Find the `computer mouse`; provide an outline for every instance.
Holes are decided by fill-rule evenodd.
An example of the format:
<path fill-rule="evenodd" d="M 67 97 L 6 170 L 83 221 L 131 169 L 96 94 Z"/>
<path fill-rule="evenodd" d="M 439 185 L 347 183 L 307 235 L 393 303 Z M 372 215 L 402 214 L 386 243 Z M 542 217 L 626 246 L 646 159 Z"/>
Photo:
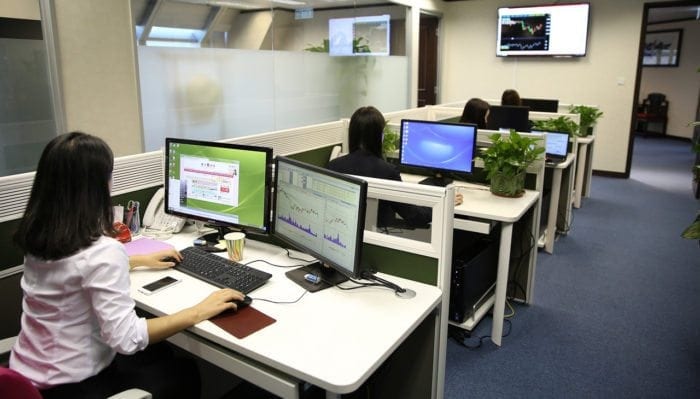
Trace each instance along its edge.
<path fill-rule="evenodd" d="M 235 304 L 236 304 L 237 308 L 235 310 L 233 309 L 228 309 L 223 312 L 235 312 L 244 308 L 248 306 L 253 302 L 252 298 L 246 295 L 242 300 L 236 300 L 230 301 Z"/>

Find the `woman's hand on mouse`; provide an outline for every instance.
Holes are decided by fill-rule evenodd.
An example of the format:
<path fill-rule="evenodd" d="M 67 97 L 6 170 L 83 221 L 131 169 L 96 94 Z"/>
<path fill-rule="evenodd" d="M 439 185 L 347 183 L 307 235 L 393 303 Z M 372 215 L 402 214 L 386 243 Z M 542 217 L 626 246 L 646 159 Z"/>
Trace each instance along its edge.
<path fill-rule="evenodd" d="M 198 321 L 206 320 L 226 310 L 231 310 L 236 308 L 234 301 L 243 301 L 245 295 L 242 293 L 236 290 L 226 288 L 215 291 L 212 293 L 202 301 L 193 307 L 197 316 Z"/>

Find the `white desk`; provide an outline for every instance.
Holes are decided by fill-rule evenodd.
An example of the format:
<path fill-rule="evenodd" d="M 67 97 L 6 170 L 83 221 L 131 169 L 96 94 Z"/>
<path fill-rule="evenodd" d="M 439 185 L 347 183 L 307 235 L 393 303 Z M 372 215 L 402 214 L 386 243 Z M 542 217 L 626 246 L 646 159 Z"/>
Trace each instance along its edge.
<path fill-rule="evenodd" d="M 346 291 L 333 288 L 314 293 L 307 293 L 299 302 L 291 304 L 275 304 L 259 300 L 294 301 L 305 291 L 283 275 L 289 269 L 274 267 L 258 261 L 250 266 L 272 273 L 273 277 L 262 287 L 249 294 L 254 300 L 252 306 L 273 318 L 276 322 L 242 339 L 235 338 L 208 321 L 201 322 L 187 331 L 174 336 L 170 341 L 188 351 L 209 361 L 282 397 L 299 397 L 299 381 L 305 381 L 325 389 L 329 396 L 352 392 L 359 388 L 413 331 L 440 306 L 442 291 L 436 287 L 387 275 L 382 277 L 417 292 L 413 299 L 400 299 L 390 289 L 375 287 Z M 131 294 L 139 307 L 156 315 L 169 314 L 196 303 L 214 290 L 213 286 L 175 270 L 136 270 L 131 272 Z M 299 264 L 287 257 L 282 248 L 258 242 L 247 240 L 242 264 L 260 258 L 276 264 Z M 182 282 L 149 296 L 138 292 L 137 288 L 167 274 L 182 278 Z M 180 234 L 169 241 L 176 247 L 183 247 L 191 243 L 193 236 Z M 434 364 L 433 375 L 433 396 L 435 396 L 435 368 Z"/>
<path fill-rule="evenodd" d="M 546 168 L 552 170 L 552 182 L 550 192 L 550 196 L 546 228 L 539 233 L 542 235 L 541 243 L 547 253 L 553 253 L 554 241 L 556 236 L 560 210 L 564 212 L 562 223 L 564 226 L 568 226 L 570 222 L 571 200 L 571 195 L 573 187 L 573 180 L 570 171 L 576 156 L 569 152 L 565 161 L 557 164 L 545 164 Z M 562 192 L 562 179 L 564 171 L 569 172 L 566 181 L 567 185 Z"/>
<path fill-rule="evenodd" d="M 501 222 L 501 227 L 496 286 L 493 300 L 488 300 L 477 313 L 479 317 L 475 320 L 467 320 L 462 327 L 471 330 L 471 325 L 476 324 L 490 306 L 494 306 L 491 338 L 494 343 L 500 346 L 502 341 L 503 321 L 510 260 L 513 224 L 520 220 L 525 213 L 537 202 L 539 195 L 538 191 L 526 190 L 523 196 L 516 198 L 508 198 L 496 196 L 490 192 L 488 186 L 467 183 L 455 180 L 454 184 L 463 197 L 463 203 L 455 207 L 454 228 L 484 234 L 488 234 L 491 230 L 491 221 Z M 528 285 L 526 295 L 529 299 L 534 283 L 534 274 L 536 251 L 532 250 L 530 255 Z M 417 182 L 426 177 L 416 175 L 402 174 L 402 179 L 407 182 Z M 535 225 L 532 230 L 537 230 Z"/>
<path fill-rule="evenodd" d="M 580 137 L 577 139 L 578 147 L 578 157 L 576 169 L 575 193 L 573 206 L 576 208 L 581 208 L 581 201 L 582 197 L 590 197 L 590 190 L 592 174 L 592 162 L 595 137 L 594 135 L 584 137 Z"/>
<path fill-rule="evenodd" d="M 492 341 L 497 345 L 501 345 L 502 340 L 504 312 L 509 271 L 513 224 L 520 220 L 525 213 L 536 203 L 539 197 L 539 192 L 527 190 L 524 195 L 518 198 L 506 198 L 497 196 L 488 191 L 488 187 L 455 181 L 459 193 L 463 194 L 463 203 L 455 208 L 455 228 L 478 232 L 483 232 L 479 224 L 484 228 L 490 224 L 467 219 L 461 219 L 457 216 L 463 216 L 469 218 L 476 218 L 501 222 L 500 244 L 499 249 L 497 275 L 493 306 L 493 322 L 491 336 Z M 535 261 L 533 261 L 536 251 L 531 251 L 531 257 L 527 291 L 529 298 L 533 285 Z"/>

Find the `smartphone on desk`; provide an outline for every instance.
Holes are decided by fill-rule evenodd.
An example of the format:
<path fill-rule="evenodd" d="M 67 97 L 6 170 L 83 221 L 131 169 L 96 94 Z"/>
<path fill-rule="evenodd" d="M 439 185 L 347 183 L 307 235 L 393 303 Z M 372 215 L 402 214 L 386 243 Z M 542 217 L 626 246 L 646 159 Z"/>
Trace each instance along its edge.
<path fill-rule="evenodd" d="M 150 295 L 156 292 L 160 291 L 181 281 L 173 277 L 169 276 L 164 277 L 159 279 L 153 282 L 147 284 L 139 288 L 138 287 L 138 291 L 146 295 Z"/>

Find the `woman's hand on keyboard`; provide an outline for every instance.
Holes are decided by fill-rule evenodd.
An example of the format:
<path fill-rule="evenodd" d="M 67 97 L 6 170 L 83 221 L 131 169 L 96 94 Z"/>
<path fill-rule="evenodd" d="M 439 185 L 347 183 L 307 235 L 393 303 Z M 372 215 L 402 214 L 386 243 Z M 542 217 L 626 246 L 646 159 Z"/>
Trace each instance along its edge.
<path fill-rule="evenodd" d="M 129 258 L 129 263 L 130 269 L 139 266 L 148 266 L 146 267 L 161 269 L 173 267 L 182 260 L 182 256 L 176 249 L 167 249 L 169 250 L 164 250 L 142 255 L 134 255 Z"/>

